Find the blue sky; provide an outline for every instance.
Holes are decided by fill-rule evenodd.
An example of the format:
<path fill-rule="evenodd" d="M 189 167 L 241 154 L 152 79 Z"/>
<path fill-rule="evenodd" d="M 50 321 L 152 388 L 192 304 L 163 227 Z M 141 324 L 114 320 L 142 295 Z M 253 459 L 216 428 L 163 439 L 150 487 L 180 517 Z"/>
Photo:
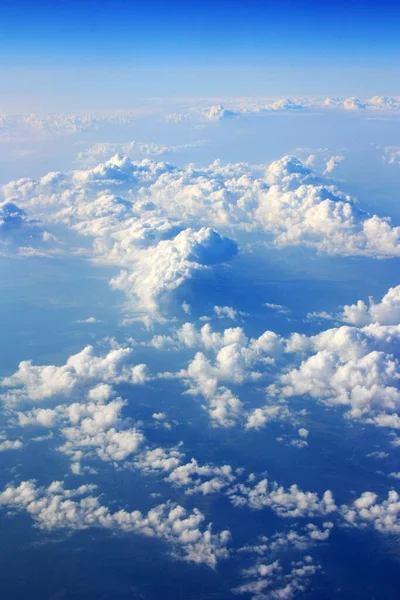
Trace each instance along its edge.
<path fill-rule="evenodd" d="M 0 38 L 2 87 L 9 95 L 28 94 L 57 102 L 67 93 L 83 106 L 101 101 L 109 106 L 118 95 L 142 96 L 216 95 L 263 94 L 277 96 L 284 94 L 397 94 L 400 11 L 396 2 L 291 1 L 275 2 L 147 2 L 52 2 L 2 1 L 1 5 L 2 17 L 2 33 Z"/>

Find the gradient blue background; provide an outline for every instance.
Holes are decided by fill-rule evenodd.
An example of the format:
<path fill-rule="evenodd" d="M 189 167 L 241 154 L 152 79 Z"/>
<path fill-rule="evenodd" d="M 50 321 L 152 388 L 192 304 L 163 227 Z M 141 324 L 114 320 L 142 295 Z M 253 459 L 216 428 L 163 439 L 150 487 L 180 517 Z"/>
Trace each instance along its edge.
<path fill-rule="evenodd" d="M 30 107 L 57 110 L 58 105 L 64 111 L 72 104 L 74 108 L 87 110 L 123 107 L 139 97 L 150 96 L 266 94 L 272 96 L 300 94 L 380 94 L 395 95 L 398 91 L 400 36 L 400 8 L 398 2 L 346 1 L 268 1 L 168 2 L 104 1 L 45 1 L 1 0 L 0 75 L 3 110 L 9 110 L 23 104 L 21 96 L 31 100 Z"/>

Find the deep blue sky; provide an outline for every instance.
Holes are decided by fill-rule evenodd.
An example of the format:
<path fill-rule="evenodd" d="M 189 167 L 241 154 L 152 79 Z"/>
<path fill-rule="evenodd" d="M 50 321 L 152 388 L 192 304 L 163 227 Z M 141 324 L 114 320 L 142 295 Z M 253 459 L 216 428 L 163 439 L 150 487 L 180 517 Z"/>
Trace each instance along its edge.
<path fill-rule="evenodd" d="M 2 94 L 18 97 L 37 94 L 40 87 L 43 95 L 58 97 L 66 92 L 81 98 L 84 105 L 104 94 L 105 104 L 109 105 L 110 90 L 103 91 L 105 77 L 116 95 L 239 95 L 262 94 L 276 96 L 292 94 L 396 94 L 400 51 L 400 5 L 393 1 L 373 2 L 369 0 L 335 1 L 291 0 L 265 1 L 141 2 L 122 0 L 61 0 L 57 1 L 1 0 L 0 73 L 2 81 Z"/>

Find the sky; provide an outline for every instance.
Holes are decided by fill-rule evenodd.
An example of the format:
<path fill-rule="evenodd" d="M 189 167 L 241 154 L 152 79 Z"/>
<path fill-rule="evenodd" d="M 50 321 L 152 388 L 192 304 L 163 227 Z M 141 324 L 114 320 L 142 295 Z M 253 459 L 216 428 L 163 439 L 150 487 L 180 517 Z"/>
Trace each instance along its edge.
<path fill-rule="evenodd" d="M 397 600 L 400 522 L 400 203 L 400 92 L 398 88 L 398 5 L 387 2 L 220 2 L 216 3 L 50 2 L 0 2 L 0 564 L 0 598 L 7 600 L 162 600 Z"/>
<path fill-rule="evenodd" d="M 0 42 L 2 90 L 8 97 L 7 111 L 21 102 L 21 96 L 29 97 L 37 109 L 56 110 L 57 103 L 65 111 L 68 104 L 83 110 L 126 107 L 148 96 L 202 96 L 241 95 L 244 85 L 249 95 L 378 94 L 395 95 L 398 72 L 399 46 L 398 33 L 400 15 L 397 2 L 342 1 L 224 2 L 146 2 L 43 2 L 1 1 L 2 27 Z"/>

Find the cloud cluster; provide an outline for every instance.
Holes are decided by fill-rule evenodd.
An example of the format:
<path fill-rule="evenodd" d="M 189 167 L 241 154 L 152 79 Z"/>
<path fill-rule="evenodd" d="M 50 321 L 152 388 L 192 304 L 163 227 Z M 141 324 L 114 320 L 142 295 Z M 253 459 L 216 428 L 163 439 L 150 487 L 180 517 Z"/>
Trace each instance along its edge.
<path fill-rule="evenodd" d="M 36 426 L 58 430 L 64 440 L 58 449 L 72 459 L 71 470 L 78 475 L 82 473 L 81 460 L 95 456 L 104 461 L 123 461 L 138 451 L 144 440 L 143 434 L 122 417 L 122 411 L 127 402 L 115 396 L 112 385 L 120 383 L 143 384 L 148 378 L 146 365 L 132 365 L 131 360 L 132 348 L 115 348 L 103 356 L 96 356 L 93 346 L 88 346 L 80 352 L 68 358 L 65 365 L 59 366 L 50 365 L 34 366 L 31 361 L 23 361 L 16 372 L 0 382 L 1 387 L 7 389 L 1 396 L 21 427 L 29 427 Z M 29 405 L 34 405 L 30 410 L 18 410 L 19 406 L 25 408 Z"/>
<path fill-rule="evenodd" d="M 14 440 L 4 439 L 3 436 L 0 436 L 0 452 L 3 452 L 11 450 L 17 450 L 22 448 L 24 443 L 20 440 Z"/>
<path fill-rule="evenodd" d="M 343 193 L 330 181 L 319 175 L 303 162 L 288 155 L 264 168 L 243 163 L 223 165 L 217 160 L 207 167 L 188 166 L 180 169 L 168 163 L 149 160 L 135 161 L 116 154 L 111 159 L 92 168 L 65 173 L 49 173 L 38 181 L 24 179 L 9 183 L 3 189 L 4 198 L 9 202 L 15 202 L 30 214 L 47 222 L 61 223 L 93 238 L 95 256 L 100 261 L 127 268 L 127 275 L 121 275 L 121 284 L 130 287 L 129 275 L 140 267 L 152 269 L 163 251 L 171 262 L 171 273 L 177 272 L 176 261 L 185 261 L 204 266 L 228 260 L 235 254 L 235 243 L 209 228 L 258 231 L 265 241 L 279 246 L 306 245 L 328 254 L 391 257 L 400 255 L 400 229 L 391 225 L 390 220 L 363 212 L 350 197 Z M 207 245 L 209 261 L 197 260 L 201 255 L 186 256 L 190 243 Z M 192 225 L 201 223 L 206 228 L 197 230 Z M 211 254 L 210 242 L 215 246 L 215 255 Z M 182 276 L 182 269 L 178 269 L 177 280 Z"/>
<path fill-rule="evenodd" d="M 260 510 L 267 507 L 274 511 L 278 516 L 286 518 L 293 518 L 322 516 L 335 512 L 337 509 L 331 490 L 326 490 L 321 498 L 314 492 L 304 492 L 295 484 L 286 489 L 275 482 L 270 482 L 266 479 L 263 479 L 251 487 L 245 484 L 238 484 L 232 488 L 229 494 L 232 502 L 235 506 L 247 506 L 255 510 Z M 249 479 L 253 480 L 253 476 Z"/>
<path fill-rule="evenodd" d="M 225 465 L 219 467 L 208 465 L 200 465 L 194 458 L 191 461 L 183 465 L 176 467 L 168 476 L 167 481 L 178 487 L 186 487 L 185 494 L 192 494 L 199 493 L 206 495 L 219 492 L 231 484 L 235 479 L 231 465 Z"/>
<path fill-rule="evenodd" d="M 59 529 L 80 530 L 91 528 L 98 528 L 159 538 L 171 546 L 174 555 L 185 560 L 214 568 L 218 560 L 228 556 L 227 544 L 230 538 L 229 531 L 225 530 L 218 533 L 213 533 L 210 525 L 204 526 L 205 516 L 195 508 L 191 513 L 180 505 L 162 504 L 154 507 L 146 515 L 137 510 L 130 512 L 123 510 L 113 512 L 99 502 L 99 498 L 89 494 L 94 491 L 96 486 L 84 485 L 75 490 L 66 490 L 61 482 L 55 481 L 47 488 L 38 487 L 34 481 L 23 481 L 18 486 L 8 485 L 0 494 L 0 506 L 13 511 L 25 511 L 32 517 L 39 528 L 46 530 L 55 530 Z"/>
<path fill-rule="evenodd" d="M 175 123 L 184 121 L 211 122 L 218 122 L 240 117 L 263 116 L 278 113 L 289 113 L 317 111 L 339 111 L 369 113 L 371 112 L 396 113 L 400 111 L 400 97 L 375 96 L 365 98 L 353 97 L 285 97 L 277 99 L 251 97 L 247 98 L 227 99 L 218 104 L 213 104 L 209 101 L 194 107 L 187 107 L 180 111 L 167 115 L 166 120 Z"/>
<path fill-rule="evenodd" d="M 135 384 L 144 383 L 148 377 L 146 365 L 142 364 L 131 366 L 130 359 L 132 352 L 132 348 L 114 348 L 104 356 L 96 356 L 93 346 L 88 345 L 78 353 L 69 357 L 65 365 L 59 366 L 52 365 L 34 366 L 31 360 L 20 362 L 17 372 L 0 380 L 0 387 L 7 390 L 1 396 L 4 401 L 13 404 L 22 402 L 31 403 L 61 396 L 67 397 L 73 395 L 77 389 L 90 385 L 94 382 L 114 383 L 127 382 Z"/>
<path fill-rule="evenodd" d="M 240 548 L 238 552 L 253 554 L 262 557 L 287 550 L 295 549 L 298 550 L 307 550 L 315 544 L 328 540 L 334 526 L 333 522 L 327 521 L 322 524 L 321 528 L 314 524 L 310 523 L 297 529 L 291 529 L 287 531 L 278 532 L 269 537 L 265 536 L 261 536 L 257 543 L 246 545 Z"/>
<path fill-rule="evenodd" d="M 242 416 L 243 407 L 240 400 L 232 393 L 226 384 L 241 384 L 247 381 L 256 381 L 261 375 L 256 366 L 272 364 L 281 351 L 279 337 L 274 332 L 266 331 L 258 338 L 248 339 L 241 327 L 229 328 L 220 333 L 213 330 L 209 323 L 198 329 L 191 323 L 185 323 L 175 333 L 174 337 L 168 336 L 168 340 L 164 340 L 158 335 L 156 339 L 155 347 L 164 347 L 163 340 L 170 345 L 180 344 L 189 348 L 201 348 L 190 362 L 187 368 L 178 372 L 175 376 L 184 380 L 188 388 L 187 393 L 194 395 L 201 395 L 206 401 L 205 408 L 209 414 L 214 424 L 222 426 L 233 426 Z M 211 352 L 210 359 L 203 351 Z"/>
<path fill-rule="evenodd" d="M 349 505 L 345 505 L 341 508 L 343 516 L 347 524 L 356 527 L 364 528 L 368 526 L 386 534 L 393 534 L 398 535 L 400 532 L 400 495 L 394 490 L 389 491 L 387 499 L 379 502 L 377 494 L 366 491 L 362 495 Z"/>
<path fill-rule="evenodd" d="M 348 416 L 355 418 L 366 418 L 384 412 L 397 414 L 400 407 L 400 392 L 398 388 L 398 362 L 393 353 L 399 343 L 400 326 L 379 325 L 375 323 L 361 328 L 349 327 L 345 326 L 326 330 L 315 336 L 308 337 L 294 334 L 288 343 L 287 351 L 297 353 L 302 359 L 300 366 L 280 375 L 277 383 L 270 386 L 269 393 L 287 398 L 306 395 L 328 405 L 341 406 L 348 409 Z"/>
<path fill-rule="evenodd" d="M 244 584 L 234 588 L 233 592 L 237 594 L 250 594 L 252 599 L 257 600 L 290 600 L 300 593 L 305 591 L 309 583 L 309 579 L 317 572 L 320 567 L 314 563 L 310 554 L 297 561 L 292 561 L 286 570 L 279 559 L 270 563 L 258 562 L 252 567 L 241 572 L 247 580 Z"/>
<path fill-rule="evenodd" d="M 360 300 L 355 304 L 351 305 L 344 305 L 342 313 L 337 315 L 340 320 L 358 326 L 363 326 L 372 323 L 378 323 L 382 325 L 398 325 L 400 322 L 400 285 L 389 289 L 380 302 L 376 303 L 372 297 L 369 298 L 369 302 L 367 305 L 364 301 Z"/>
<path fill-rule="evenodd" d="M 18 424 L 23 427 L 38 426 L 51 429 L 56 428 L 65 440 L 58 450 L 69 456 L 72 462 L 71 469 L 76 474 L 82 474 L 81 459 L 96 456 L 103 461 L 123 461 L 138 451 L 144 440 L 144 435 L 134 427 L 130 427 L 128 421 L 122 418 L 122 409 L 128 403 L 120 398 L 110 399 L 113 394 L 109 385 L 100 384 L 89 390 L 86 401 L 59 404 L 53 408 L 35 408 L 25 412 L 17 412 Z"/>

